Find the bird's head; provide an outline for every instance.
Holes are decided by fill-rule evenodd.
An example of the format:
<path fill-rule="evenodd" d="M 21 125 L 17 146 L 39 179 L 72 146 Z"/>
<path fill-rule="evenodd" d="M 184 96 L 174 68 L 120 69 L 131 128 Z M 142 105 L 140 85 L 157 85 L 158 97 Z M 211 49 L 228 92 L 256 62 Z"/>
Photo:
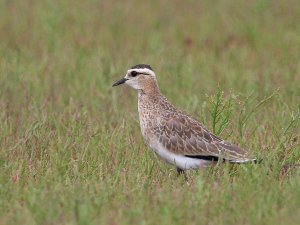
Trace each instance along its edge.
<path fill-rule="evenodd" d="M 128 85 L 137 90 L 144 91 L 142 92 L 147 92 L 152 90 L 157 89 L 157 83 L 156 76 L 153 70 L 150 65 L 142 64 L 138 64 L 129 69 L 126 74 L 125 77 L 118 81 L 113 84 L 113 87 L 120 85 L 124 83 Z"/>

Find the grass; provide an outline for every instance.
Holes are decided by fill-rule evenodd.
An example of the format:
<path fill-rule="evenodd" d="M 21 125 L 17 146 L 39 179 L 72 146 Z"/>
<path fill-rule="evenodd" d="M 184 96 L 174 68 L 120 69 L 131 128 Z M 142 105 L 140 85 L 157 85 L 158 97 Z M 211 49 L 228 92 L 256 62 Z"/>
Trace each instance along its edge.
<path fill-rule="evenodd" d="M 0 224 L 298 224 L 300 217 L 300 177 L 297 171 L 285 172 L 284 166 L 300 162 L 299 134 L 300 126 L 300 37 L 299 14 L 300 6 L 296 0 L 286 1 L 201 1 L 148 2 L 134 1 L 54 1 L 0 1 Z M 176 172 L 174 168 L 159 161 L 143 143 L 138 123 L 136 93 L 127 87 L 111 89 L 112 83 L 123 76 L 128 67 L 138 63 L 150 63 L 156 71 L 161 89 L 171 102 L 192 114 L 222 137 L 249 149 L 254 156 L 264 159 L 261 165 L 244 165 L 232 169 L 227 165 L 219 165 L 215 168 L 188 172 L 189 182 L 176 178 Z"/>

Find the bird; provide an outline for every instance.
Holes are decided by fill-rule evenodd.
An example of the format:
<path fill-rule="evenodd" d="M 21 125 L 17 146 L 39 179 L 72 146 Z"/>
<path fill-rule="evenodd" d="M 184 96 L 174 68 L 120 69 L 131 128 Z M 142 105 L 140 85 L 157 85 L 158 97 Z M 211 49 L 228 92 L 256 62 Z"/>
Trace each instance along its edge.
<path fill-rule="evenodd" d="M 146 64 L 139 64 L 128 69 L 124 77 L 116 82 L 112 85 L 114 87 L 125 84 L 137 90 L 138 98 L 138 110 L 141 132 L 145 143 L 162 159 L 167 163 L 175 165 L 178 176 L 188 169 L 197 169 L 213 165 L 219 162 L 227 162 L 232 164 L 253 163 L 257 163 L 256 159 L 250 156 L 248 151 L 236 145 L 222 139 L 211 132 L 201 123 L 196 119 L 177 108 L 171 103 L 167 99 L 160 91 L 155 73 L 151 66 Z"/>

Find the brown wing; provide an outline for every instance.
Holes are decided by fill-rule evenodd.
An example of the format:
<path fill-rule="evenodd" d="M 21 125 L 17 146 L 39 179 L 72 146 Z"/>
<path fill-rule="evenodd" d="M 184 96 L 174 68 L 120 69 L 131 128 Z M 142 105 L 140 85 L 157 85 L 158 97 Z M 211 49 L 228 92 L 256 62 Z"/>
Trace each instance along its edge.
<path fill-rule="evenodd" d="M 229 143 L 217 137 L 211 133 L 196 120 L 183 114 L 179 115 L 173 115 L 168 118 L 163 122 L 155 128 L 155 134 L 159 139 L 160 143 L 164 145 L 168 150 L 176 154 L 180 154 L 185 155 L 189 157 L 193 157 L 198 158 L 204 157 L 210 158 L 211 156 L 214 160 L 215 157 L 220 158 L 234 162 L 245 161 L 249 161 L 247 152 L 243 149 L 235 145 Z"/>

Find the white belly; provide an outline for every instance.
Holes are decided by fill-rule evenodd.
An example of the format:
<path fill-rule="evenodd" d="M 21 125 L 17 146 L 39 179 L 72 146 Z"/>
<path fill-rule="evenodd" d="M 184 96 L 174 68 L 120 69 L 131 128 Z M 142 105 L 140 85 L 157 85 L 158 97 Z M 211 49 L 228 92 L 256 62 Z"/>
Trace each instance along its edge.
<path fill-rule="evenodd" d="M 185 157 L 184 155 L 180 155 L 172 153 L 169 151 L 161 144 L 157 141 L 155 141 L 150 144 L 150 146 L 158 156 L 168 163 L 172 164 L 179 168 L 183 170 L 192 169 L 196 169 L 202 167 L 208 166 L 212 164 L 212 161 L 205 160 L 193 158 Z"/>

